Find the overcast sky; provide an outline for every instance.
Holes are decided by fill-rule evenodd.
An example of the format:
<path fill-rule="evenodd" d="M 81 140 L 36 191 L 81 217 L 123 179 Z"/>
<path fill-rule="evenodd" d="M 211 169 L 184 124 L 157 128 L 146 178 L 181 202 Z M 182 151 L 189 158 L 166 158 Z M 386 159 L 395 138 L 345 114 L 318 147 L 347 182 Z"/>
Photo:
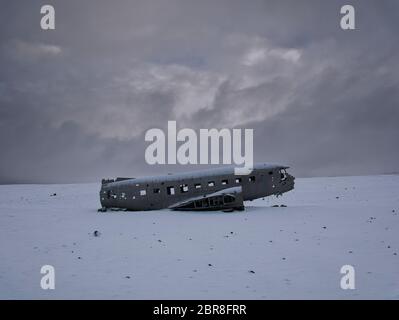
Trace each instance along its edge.
<path fill-rule="evenodd" d="M 176 120 L 179 128 L 254 128 L 254 153 L 256 162 L 270 162 L 291 165 L 293 174 L 300 176 L 379 174 L 399 171 L 399 1 L 330 1 L 187 0 L 129 1 L 70 0 L 56 1 L 2 1 L 0 18 L 0 183 L 38 183 L 99 181 L 102 177 L 135 176 L 185 170 L 183 166 L 151 166 L 145 163 L 144 152 L 148 144 L 144 140 L 145 131 L 150 128 L 166 128 L 167 120 Z M 344 31 L 340 28 L 340 7 L 348 3 L 353 4 L 356 11 L 356 30 Z M 40 6 L 53 3 L 56 13 L 56 30 L 44 31 L 40 28 Z"/>

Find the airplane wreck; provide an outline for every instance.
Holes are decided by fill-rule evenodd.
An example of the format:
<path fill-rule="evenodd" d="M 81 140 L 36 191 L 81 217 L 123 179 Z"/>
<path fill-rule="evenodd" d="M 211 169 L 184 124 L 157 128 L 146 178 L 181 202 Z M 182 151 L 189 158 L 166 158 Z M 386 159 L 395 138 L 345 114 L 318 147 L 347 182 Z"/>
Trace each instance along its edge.
<path fill-rule="evenodd" d="M 99 211 L 116 210 L 123 210 L 136 211 L 165 209 L 193 211 L 216 210 L 230 211 L 237 210 L 244 210 L 244 201 L 275 195 L 279 196 L 293 189 L 295 177 L 287 173 L 288 166 L 262 164 L 254 165 L 253 171 L 248 175 L 235 175 L 233 166 L 186 173 L 172 174 L 161 176 L 134 178 L 103 179 L 100 192 L 100 200 L 102 207 Z"/>

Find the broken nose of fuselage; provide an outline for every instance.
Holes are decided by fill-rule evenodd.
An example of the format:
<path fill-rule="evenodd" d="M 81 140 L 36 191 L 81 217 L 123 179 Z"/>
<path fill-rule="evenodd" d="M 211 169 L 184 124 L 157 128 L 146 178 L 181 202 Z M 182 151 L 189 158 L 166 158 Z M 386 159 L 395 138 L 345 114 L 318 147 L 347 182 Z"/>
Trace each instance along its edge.
<path fill-rule="evenodd" d="M 287 181 L 289 186 L 292 187 L 289 189 L 293 189 L 295 184 L 295 177 L 291 175 L 288 175 L 287 180 L 289 181 Z"/>
<path fill-rule="evenodd" d="M 292 190 L 294 187 L 295 181 L 294 183 L 295 177 L 289 174 L 287 174 L 286 177 L 281 183 L 283 191 L 284 192 L 286 192 Z"/>

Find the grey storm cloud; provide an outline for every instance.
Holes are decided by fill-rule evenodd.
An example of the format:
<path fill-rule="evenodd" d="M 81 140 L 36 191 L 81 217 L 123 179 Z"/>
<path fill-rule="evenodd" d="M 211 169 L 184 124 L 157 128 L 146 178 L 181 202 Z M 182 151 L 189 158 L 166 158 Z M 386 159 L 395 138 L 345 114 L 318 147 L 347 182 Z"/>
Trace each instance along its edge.
<path fill-rule="evenodd" d="M 188 169 L 180 166 L 151 166 L 145 163 L 144 154 L 147 144 L 144 140 L 145 131 L 150 128 L 166 128 L 168 120 L 176 120 L 179 128 L 254 128 L 254 159 L 259 162 L 276 162 L 290 165 L 294 173 L 300 176 L 379 174 L 399 171 L 399 149 L 396 144 L 399 137 L 399 65 L 399 45 L 397 40 L 399 3 L 395 1 L 351 1 L 356 11 L 356 30 L 344 31 L 339 26 L 341 6 L 347 1 L 242 1 L 234 0 L 212 1 L 121 1 L 46 1 L 56 8 L 56 30 L 42 31 L 40 27 L 42 1 L 8 1 L 3 3 L 0 15 L 0 145 L 2 152 L 0 159 L 0 183 L 26 183 L 98 181 L 103 177 L 143 175 Z"/>

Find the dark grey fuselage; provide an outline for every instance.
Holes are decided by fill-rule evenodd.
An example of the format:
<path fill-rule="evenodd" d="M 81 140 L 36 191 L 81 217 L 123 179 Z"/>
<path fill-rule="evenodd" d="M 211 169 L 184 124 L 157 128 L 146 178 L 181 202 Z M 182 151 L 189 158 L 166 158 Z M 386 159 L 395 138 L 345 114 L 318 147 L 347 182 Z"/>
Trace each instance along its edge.
<path fill-rule="evenodd" d="M 272 195 L 280 195 L 294 188 L 294 177 L 285 172 L 288 167 L 277 165 L 260 164 L 255 166 L 250 175 L 234 175 L 234 167 L 226 167 L 179 174 L 173 174 L 162 176 L 114 180 L 103 180 L 100 192 L 100 201 L 103 208 L 117 208 L 136 211 L 141 210 L 149 210 L 169 208 L 178 203 L 192 198 L 205 197 L 216 192 L 238 187 L 242 193 L 242 201 L 251 200 Z"/>

